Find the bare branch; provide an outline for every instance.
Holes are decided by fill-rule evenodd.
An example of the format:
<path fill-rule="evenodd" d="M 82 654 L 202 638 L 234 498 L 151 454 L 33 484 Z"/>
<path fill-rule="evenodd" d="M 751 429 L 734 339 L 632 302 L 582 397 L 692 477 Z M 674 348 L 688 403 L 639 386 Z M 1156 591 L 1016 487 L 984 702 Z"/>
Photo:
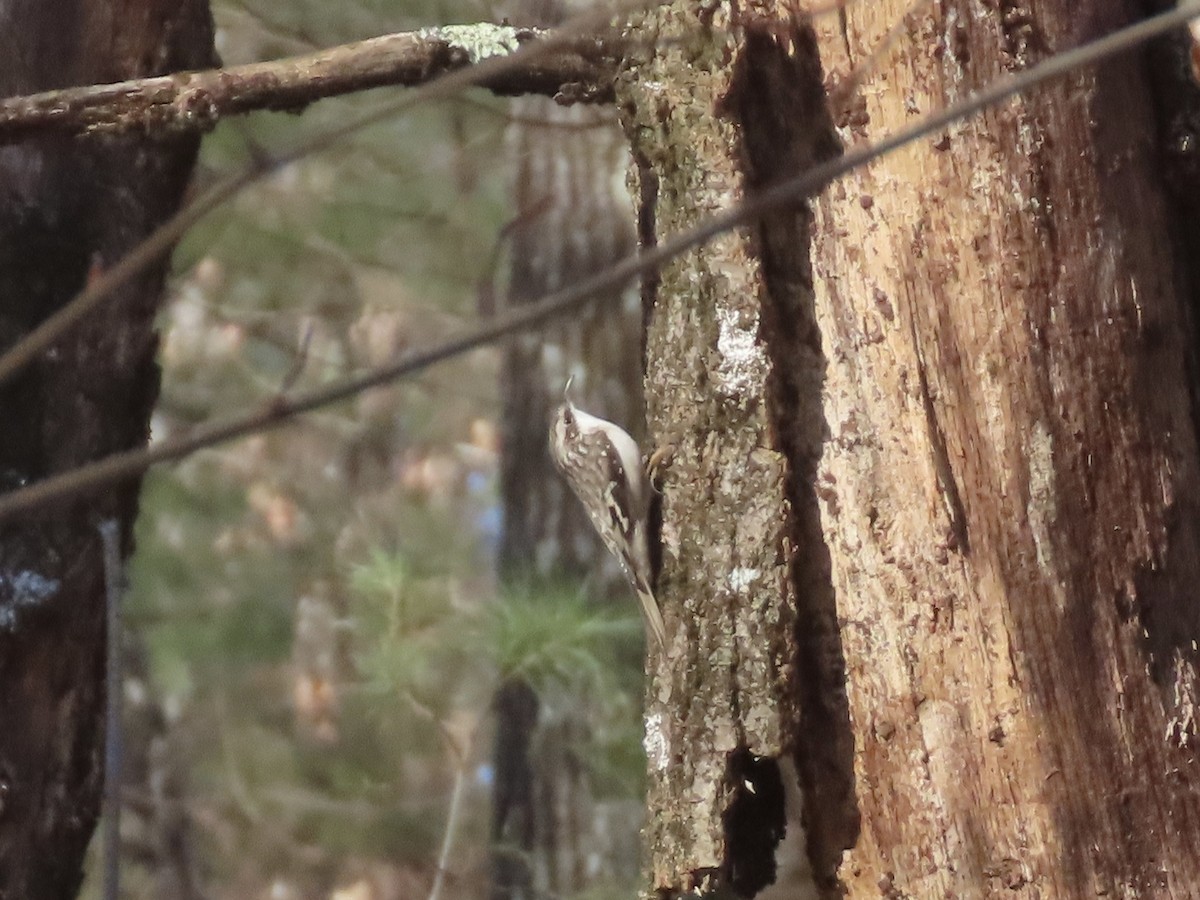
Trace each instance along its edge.
<path fill-rule="evenodd" d="M 544 40 L 548 31 L 486 24 L 451 26 L 382 36 L 305 55 L 215 70 L 145 78 L 110 84 L 68 88 L 0 101 L 0 145 L 12 143 L 33 134 L 50 132 L 67 134 L 140 132 L 153 136 L 209 130 L 223 117 L 259 110 L 299 110 L 316 100 L 386 85 L 416 86 L 490 58 L 507 58 L 522 46 Z M 618 50 L 609 40 L 593 37 L 578 37 L 557 43 L 551 50 L 479 79 L 476 83 L 502 95 L 541 94 L 591 102 L 611 102 Z"/>
<path fill-rule="evenodd" d="M 635 276 L 654 269 L 685 252 L 701 246 L 719 234 L 773 211 L 813 196 L 837 178 L 911 142 L 929 136 L 966 117 L 1049 80 L 1127 50 L 1183 24 L 1200 13 L 1200 0 L 1192 0 L 1176 9 L 1145 20 L 1073 50 L 1066 51 L 1022 73 L 1009 76 L 930 117 L 875 144 L 849 152 L 772 187 L 649 250 L 630 255 L 608 269 L 428 351 L 408 355 L 374 370 L 292 398 L 282 397 L 263 409 L 200 428 L 189 436 L 137 450 L 127 451 L 0 496 L 0 521 L 87 490 L 135 476 L 159 462 L 183 458 L 200 449 L 278 425 L 302 413 L 340 401 L 424 369 L 515 332 L 535 328 L 551 318 L 576 310 L 597 294 L 621 286 Z"/>

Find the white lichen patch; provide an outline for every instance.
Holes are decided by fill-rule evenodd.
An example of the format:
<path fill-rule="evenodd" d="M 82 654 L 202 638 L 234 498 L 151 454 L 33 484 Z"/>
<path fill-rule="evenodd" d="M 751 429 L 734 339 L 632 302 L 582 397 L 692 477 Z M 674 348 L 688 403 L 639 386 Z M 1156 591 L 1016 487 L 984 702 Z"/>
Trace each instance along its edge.
<path fill-rule="evenodd" d="M 772 701 L 766 700 L 752 703 L 743 713 L 742 722 L 748 744 L 754 749 L 773 753 L 777 751 L 781 740 L 778 710 Z"/>
<path fill-rule="evenodd" d="M 758 317 L 756 313 L 720 308 L 717 311 L 719 329 L 717 347 L 720 357 L 716 373 L 716 388 L 723 394 L 730 397 L 758 396 L 768 370 L 768 363 L 764 348 L 758 341 Z"/>
<path fill-rule="evenodd" d="M 52 598 L 60 589 L 60 582 L 32 571 L 24 570 L 13 572 L 0 572 L 0 629 L 11 630 L 17 627 L 22 610 L 38 606 Z"/>
<path fill-rule="evenodd" d="M 751 567 L 735 567 L 730 573 L 728 577 L 728 583 L 731 590 L 737 594 L 742 594 L 756 581 L 760 578 L 762 573 L 760 569 Z"/>
<path fill-rule="evenodd" d="M 645 723 L 645 734 L 643 743 L 647 759 L 651 768 L 657 771 L 665 771 L 669 762 L 670 756 L 669 741 L 665 727 L 662 713 L 654 712 L 646 716 Z"/>
<path fill-rule="evenodd" d="M 465 53 L 472 65 L 491 57 L 511 55 L 520 46 L 517 36 L 519 30 L 513 27 L 483 23 L 466 25 L 451 25 L 419 30 L 418 37 L 431 40 L 442 40 Z"/>

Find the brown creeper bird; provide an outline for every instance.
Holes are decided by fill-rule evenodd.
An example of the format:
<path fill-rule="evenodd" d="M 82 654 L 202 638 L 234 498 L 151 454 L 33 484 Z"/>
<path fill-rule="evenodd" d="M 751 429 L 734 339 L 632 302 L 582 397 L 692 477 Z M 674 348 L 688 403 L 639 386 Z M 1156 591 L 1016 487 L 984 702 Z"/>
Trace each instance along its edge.
<path fill-rule="evenodd" d="M 650 584 L 650 570 L 646 523 L 649 507 L 651 486 L 637 444 L 629 434 L 619 426 L 578 409 L 567 397 L 554 416 L 549 437 L 551 456 L 573 491 L 584 506 L 590 520 L 608 550 L 615 556 L 638 595 L 646 625 L 659 647 L 664 646 L 666 639 L 664 622 Z"/>

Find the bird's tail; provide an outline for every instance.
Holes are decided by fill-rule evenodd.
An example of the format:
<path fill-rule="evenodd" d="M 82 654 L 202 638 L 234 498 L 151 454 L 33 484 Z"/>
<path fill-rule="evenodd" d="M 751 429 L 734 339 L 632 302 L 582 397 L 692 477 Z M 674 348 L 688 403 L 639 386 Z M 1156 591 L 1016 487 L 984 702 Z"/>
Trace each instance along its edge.
<path fill-rule="evenodd" d="M 639 579 L 635 585 L 647 629 L 652 635 L 657 646 L 660 650 L 665 647 L 666 641 L 665 625 L 656 599 L 651 589 Z"/>

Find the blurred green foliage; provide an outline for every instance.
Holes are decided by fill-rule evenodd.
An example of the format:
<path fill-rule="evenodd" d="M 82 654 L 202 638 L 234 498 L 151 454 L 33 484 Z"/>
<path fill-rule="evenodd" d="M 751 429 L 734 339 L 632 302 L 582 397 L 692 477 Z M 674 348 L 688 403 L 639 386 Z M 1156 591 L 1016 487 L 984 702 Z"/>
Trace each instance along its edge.
<path fill-rule="evenodd" d="M 628 614 L 616 619 L 611 608 L 590 602 L 580 590 L 565 585 L 558 591 L 541 590 L 503 596 L 500 602 L 488 608 L 482 645 L 492 649 L 501 677 L 520 676 L 542 693 L 560 689 L 578 693 L 601 695 L 628 687 L 618 683 L 619 661 L 611 651 L 622 643 L 626 646 L 636 643 L 641 631 L 640 620 Z"/>

